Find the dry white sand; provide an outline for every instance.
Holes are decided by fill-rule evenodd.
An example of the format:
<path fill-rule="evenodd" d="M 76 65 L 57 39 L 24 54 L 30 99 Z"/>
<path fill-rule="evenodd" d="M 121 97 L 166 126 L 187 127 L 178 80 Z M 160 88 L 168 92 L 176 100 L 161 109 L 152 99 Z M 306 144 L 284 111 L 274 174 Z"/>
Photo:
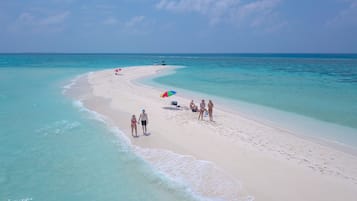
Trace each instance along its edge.
<path fill-rule="evenodd" d="M 185 109 L 177 110 L 169 105 L 171 100 L 177 100 L 181 106 L 188 106 L 191 98 L 198 104 L 201 97 L 182 97 L 178 95 L 168 99 L 160 98 L 161 90 L 133 82 L 147 76 L 152 76 L 174 67 L 166 66 L 141 66 L 124 68 L 119 76 L 114 75 L 113 69 L 90 73 L 73 87 L 72 95 L 81 100 L 86 107 L 103 115 L 114 125 L 121 129 L 136 147 L 136 151 L 157 169 L 174 178 L 181 177 L 195 191 L 204 196 L 214 196 L 230 200 L 240 200 L 236 197 L 249 195 L 254 196 L 255 200 L 268 201 L 320 201 L 357 200 L 357 158 L 347 153 L 302 138 L 284 129 L 284 124 L 277 128 L 250 119 L 241 114 L 227 112 L 227 108 L 220 105 L 214 105 L 214 122 L 210 122 L 206 116 L 204 121 L 197 121 L 198 114 Z M 142 136 L 141 125 L 138 125 L 139 138 L 131 138 L 130 121 L 132 113 L 139 117 L 140 111 L 145 108 L 149 116 L 149 122 L 148 126 L 149 136 Z M 238 180 L 244 188 L 239 188 Z"/>

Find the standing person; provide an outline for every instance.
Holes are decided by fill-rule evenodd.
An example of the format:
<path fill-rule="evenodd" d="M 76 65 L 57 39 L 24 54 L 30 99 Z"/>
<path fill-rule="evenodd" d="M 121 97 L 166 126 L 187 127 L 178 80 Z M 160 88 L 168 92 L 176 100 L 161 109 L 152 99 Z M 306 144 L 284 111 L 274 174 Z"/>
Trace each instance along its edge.
<path fill-rule="evenodd" d="M 147 132 L 148 117 L 147 112 L 146 114 L 144 109 L 143 108 L 141 115 L 140 113 L 139 119 L 138 121 L 142 120 L 141 121 L 143 132 L 144 136 Z"/>
<path fill-rule="evenodd" d="M 201 120 L 203 120 L 203 115 L 205 110 L 207 110 L 205 108 L 206 104 L 205 106 L 205 102 L 202 98 L 201 104 L 200 102 L 200 107 L 198 119 L 199 121 L 201 117 Z"/>
<path fill-rule="evenodd" d="M 213 121 L 213 109 L 214 105 L 212 101 L 210 99 L 209 102 L 207 106 L 208 106 L 208 110 L 210 121 Z"/>
<path fill-rule="evenodd" d="M 132 136 L 135 137 L 138 137 L 137 132 L 137 124 L 136 126 L 137 122 L 136 117 L 135 115 L 132 115 L 131 122 L 131 128 Z M 134 135 L 134 129 L 135 131 L 135 136 Z"/>

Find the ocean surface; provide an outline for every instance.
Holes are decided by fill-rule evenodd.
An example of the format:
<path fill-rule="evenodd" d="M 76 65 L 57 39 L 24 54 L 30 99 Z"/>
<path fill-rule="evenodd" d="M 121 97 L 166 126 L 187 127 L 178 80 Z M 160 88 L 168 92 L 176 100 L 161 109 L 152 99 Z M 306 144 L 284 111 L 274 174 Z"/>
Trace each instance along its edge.
<path fill-rule="evenodd" d="M 285 125 L 288 130 L 296 131 L 308 137 L 316 138 L 348 147 L 357 147 L 357 55 L 327 54 L 246 54 L 236 55 L 187 55 L 182 57 L 183 62 L 179 63 L 184 68 L 177 68 L 174 73 L 153 79 L 153 85 L 159 84 L 169 86 L 174 89 L 180 89 L 189 90 L 186 94 L 214 99 L 229 108 L 246 114 L 261 121 L 267 120 L 275 126 Z M 176 59 L 177 55 L 171 57 Z"/>
<path fill-rule="evenodd" d="M 284 117 L 291 114 L 306 118 L 311 124 L 333 126 L 339 131 L 327 136 L 317 136 L 357 147 L 357 102 L 357 55 L 279 54 L 131 54 L 0 54 L 0 200 L 87 200 L 173 200 L 202 200 L 183 184 L 178 185 L 154 169 L 134 153 L 126 141 L 121 137 L 120 130 L 111 128 L 100 120 L 100 116 L 83 108 L 80 103 L 64 95 L 72 80 L 82 73 L 109 68 L 139 65 L 147 65 L 164 63 L 185 67 L 176 69 L 176 73 L 153 79 L 155 83 L 176 89 L 189 90 L 194 94 L 207 94 L 235 107 L 246 106 L 245 111 L 249 113 L 251 108 L 261 113 L 277 112 Z"/>

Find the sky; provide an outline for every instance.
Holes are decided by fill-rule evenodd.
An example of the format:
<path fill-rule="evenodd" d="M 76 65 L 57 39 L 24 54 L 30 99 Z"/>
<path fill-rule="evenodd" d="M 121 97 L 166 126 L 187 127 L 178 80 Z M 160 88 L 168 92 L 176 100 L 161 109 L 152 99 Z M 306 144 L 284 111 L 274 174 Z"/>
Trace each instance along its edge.
<path fill-rule="evenodd" d="M 85 53 L 357 53 L 357 0 L 0 0 L 0 52 L 4 53 L 17 52 L 55 52 L 64 53 L 68 52 Z"/>

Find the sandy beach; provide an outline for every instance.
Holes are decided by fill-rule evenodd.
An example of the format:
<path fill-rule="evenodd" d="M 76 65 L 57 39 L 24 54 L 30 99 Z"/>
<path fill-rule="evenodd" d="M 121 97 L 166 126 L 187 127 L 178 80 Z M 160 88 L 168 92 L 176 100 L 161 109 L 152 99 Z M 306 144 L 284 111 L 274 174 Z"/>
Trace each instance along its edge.
<path fill-rule="evenodd" d="M 175 69 L 171 66 L 139 66 L 124 68 L 119 75 L 114 75 L 113 69 L 90 73 L 80 78 L 67 93 L 82 102 L 85 107 L 104 116 L 107 123 L 120 129 L 133 145 L 133 149 L 156 169 L 173 178 L 180 178 L 202 197 L 215 197 L 227 200 L 243 200 L 252 197 L 256 200 L 267 201 L 320 201 L 355 200 L 357 196 L 357 158 L 353 155 L 300 137 L 296 134 L 284 129 L 284 124 L 278 128 L 250 119 L 239 113 L 231 112 L 223 105 L 214 105 L 214 122 L 210 122 L 207 117 L 202 121 L 197 120 L 198 114 L 186 109 L 191 99 L 195 100 L 196 105 L 203 98 L 207 101 L 211 97 L 183 97 L 179 94 L 169 98 L 159 98 L 163 90 L 141 84 L 136 81 L 145 77 L 158 75 L 166 70 Z M 138 130 L 139 138 L 131 138 L 130 118 L 133 113 L 138 117 L 142 109 L 146 110 L 149 116 L 148 131 L 151 135 L 143 136 L 140 124 Z M 178 109 L 170 105 L 170 100 L 176 100 L 182 107 Z"/>

